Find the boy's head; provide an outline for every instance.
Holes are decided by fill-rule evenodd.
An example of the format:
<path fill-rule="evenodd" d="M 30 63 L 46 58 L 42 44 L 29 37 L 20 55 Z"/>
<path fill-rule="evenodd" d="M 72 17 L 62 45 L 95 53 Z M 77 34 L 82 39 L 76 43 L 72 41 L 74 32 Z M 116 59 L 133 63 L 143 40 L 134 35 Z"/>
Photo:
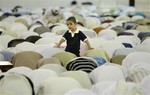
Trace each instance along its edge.
<path fill-rule="evenodd" d="M 76 24 L 76 20 L 75 17 L 70 17 L 66 20 L 69 21 L 71 21 Z"/>
<path fill-rule="evenodd" d="M 75 17 L 69 17 L 66 22 L 68 27 L 71 31 L 75 31 L 76 29 L 76 21 Z"/>

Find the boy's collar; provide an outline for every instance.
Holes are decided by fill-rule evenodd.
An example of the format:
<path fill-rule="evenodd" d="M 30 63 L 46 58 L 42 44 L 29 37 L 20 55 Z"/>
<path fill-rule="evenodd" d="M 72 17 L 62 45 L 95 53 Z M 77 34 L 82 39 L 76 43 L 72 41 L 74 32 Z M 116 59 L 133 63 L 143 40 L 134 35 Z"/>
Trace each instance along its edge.
<path fill-rule="evenodd" d="M 77 28 L 75 32 L 71 32 L 73 31 L 69 30 L 69 33 L 79 33 L 79 30 Z"/>

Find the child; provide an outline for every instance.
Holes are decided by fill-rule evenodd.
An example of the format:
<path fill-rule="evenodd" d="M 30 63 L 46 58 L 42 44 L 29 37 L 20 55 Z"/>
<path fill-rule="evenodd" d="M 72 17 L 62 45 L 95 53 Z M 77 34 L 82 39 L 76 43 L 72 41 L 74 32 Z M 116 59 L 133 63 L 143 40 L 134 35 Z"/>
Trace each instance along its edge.
<path fill-rule="evenodd" d="M 90 45 L 88 40 L 87 39 L 87 38 L 81 31 L 77 29 L 76 25 L 76 21 L 75 17 L 69 17 L 66 22 L 69 29 L 67 32 L 66 30 L 66 32 L 63 36 L 61 40 L 60 40 L 58 44 L 57 43 L 55 47 L 60 48 L 60 46 L 65 40 L 67 44 L 65 51 L 70 52 L 74 54 L 79 57 L 80 56 L 79 53 L 80 55 L 79 49 L 80 51 L 80 40 L 84 41 L 87 45 L 88 49 L 92 49 Z"/>

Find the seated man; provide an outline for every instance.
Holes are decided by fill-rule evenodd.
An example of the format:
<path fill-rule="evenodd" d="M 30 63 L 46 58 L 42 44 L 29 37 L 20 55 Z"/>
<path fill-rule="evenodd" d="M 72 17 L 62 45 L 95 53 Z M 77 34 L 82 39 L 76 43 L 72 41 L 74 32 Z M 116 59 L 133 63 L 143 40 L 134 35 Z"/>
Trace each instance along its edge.
<path fill-rule="evenodd" d="M 53 7 L 48 9 L 47 9 L 44 14 L 42 19 L 45 24 L 48 25 L 49 23 L 54 24 L 60 22 L 63 18 L 63 16 L 61 12 L 60 13 L 60 8 L 58 7 Z"/>

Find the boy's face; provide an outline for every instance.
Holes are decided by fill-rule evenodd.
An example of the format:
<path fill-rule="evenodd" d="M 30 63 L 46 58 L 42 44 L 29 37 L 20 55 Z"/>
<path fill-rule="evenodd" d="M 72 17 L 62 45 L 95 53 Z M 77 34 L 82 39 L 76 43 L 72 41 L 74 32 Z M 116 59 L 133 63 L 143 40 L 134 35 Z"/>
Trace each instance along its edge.
<path fill-rule="evenodd" d="M 76 24 L 75 23 L 71 21 L 67 21 L 67 27 L 72 31 L 74 31 L 76 28 Z"/>

